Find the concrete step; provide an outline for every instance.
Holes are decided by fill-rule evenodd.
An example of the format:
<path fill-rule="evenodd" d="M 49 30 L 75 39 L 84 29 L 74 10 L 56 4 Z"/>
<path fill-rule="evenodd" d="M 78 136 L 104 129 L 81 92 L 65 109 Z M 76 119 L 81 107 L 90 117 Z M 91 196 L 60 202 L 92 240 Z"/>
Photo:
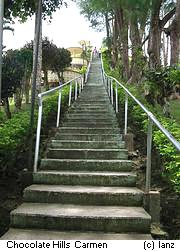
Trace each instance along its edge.
<path fill-rule="evenodd" d="M 70 171 L 52 171 L 48 170 L 50 171 L 40 171 L 36 173 L 33 174 L 34 179 L 34 183 L 39 184 L 63 185 L 80 185 L 99 186 L 119 186 L 130 187 L 134 187 L 136 183 L 136 174 L 135 174 L 131 172 L 100 172 Z"/>
<path fill-rule="evenodd" d="M 109 107 L 109 103 L 107 102 L 106 101 L 107 105 L 106 107 L 103 101 L 103 103 L 98 102 L 100 103 L 98 103 L 94 102 L 81 104 L 82 103 L 76 102 L 73 104 L 73 107 L 77 107 L 90 108 L 96 108 L 94 109 L 99 108 L 101 108 L 106 109 L 104 108 L 111 109 Z"/>
<path fill-rule="evenodd" d="M 149 233 L 150 229 L 150 216 L 146 213 L 144 209 L 140 207 L 133 207 L 111 206 L 88 206 L 64 204 L 31 203 L 24 203 L 13 211 L 11 213 L 11 227 L 27 228 L 50 229 L 64 230 L 91 231 L 100 231 L 124 233 L 131 232 L 145 233 Z"/>
<path fill-rule="evenodd" d="M 62 126 L 65 127 L 84 127 L 89 128 L 87 127 L 92 128 L 101 128 L 103 127 L 108 128 L 106 127 L 114 128 L 118 128 L 118 126 L 116 122 L 102 122 L 96 121 L 98 122 L 92 121 L 86 122 L 82 121 L 81 123 L 81 121 L 77 122 L 70 121 L 66 122 L 66 121 L 62 123 Z"/>
<path fill-rule="evenodd" d="M 84 205 L 110 205 L 133 206 L 142 206 L 143 200 L 143 192 L 135 187 L 131 188 L 125 187 L 108 187 L 86 186 L 73 186 L 51 185 L 43 185 L 35 184 L 30 186 L 25 189 L 23 198 L 25 202 L 49 203 L 75 204 Z"/>
<path fill-rule="evenodd" d="M 115 124 L 117 127 L 117 119 L 112 117 L 107 118 L 91 117 L 76 117 L 76 118 L 72 116 L 67 115 L 64 119 L 63 122 L 66 123 L 64 122 L 75 123 L 83 123 L 100 124 Z"/>
<path fill-rule="evenodd" d="M 65 232 L 59 231 L 50 231 L 43 229 L 27 229 L 10 228 L 10 229 L 5 235 L 0 238 L 2 240 L 75 240 L 82 245 L 82 242 L 80 243 L 76 240 L 153 240 L 152 239 L 151 235 L 147 234 L 131 233 L 122 234 L 114 233 L 94 232 L 87 232 L 69 231 Z"/>
<path fill-rule="evenodd" d="M 98 105 L 96 106 L 103 105 L 109 105 L 110 101 L 109 99 L 103 100 L 89 100 L 85 101 L 87 100 L 82 100 L 78 99 L 78 104 L 81 105 L 87 105 L 85 106 L 90 105 L 94 104 L 93 105 L 93 106 Z"/>
<path fill-rule="evenodd" d="M 116 114 L 85 114 L 81 113 L 81 114 L 68 113 L 65 117 L 65 119 L 66 119 L 70 120 L 69 119 L 73 120 L 72 119 L 76 121 L 76 120 L 80 121 L 79 120 L 87 121 L 85 120 L 89 121 L 90 120 L 95 121 L 99 120 L 104 121 L 116 121 L 117 123 L 117 119 L 115 115 Z"/>
<path fill-rule="evenodd" d="M 57 132 L 56 135 L 60 135 L 62 133 L 70 133 L 75 134 L 73 133 L 86 134 L 115 134 L 113 133 L 117 134 L 120 133 L 120 129 L 118 128 L 91 128 L 75 127 L 60 127 Z"/>
<path fill-rule="evenodd" d="M 92 116 L 90 115 L 96 116 L 100 116 L 98 115 L 102 116 L 104 114 L 106 116 L 108 116 L 112 115 L 116 117 L 114 111 L 100 110 L 89 110 L 89 112 L 86 108 L 86 110 L 78 109 L 80 110 L 74 109 L 70 109 L 72 110 L 69 110 L 68 114 L 70 115 L 74 115 L 76 116 L 80 114 L 87 116 Z"/>
<path fill-rule="evenodd" d="M 79 97 L 78 100 L 78 102 L 89 103 L 94 102 L 92 103 L 96 102 L 95 103 L 103 102 L 107 103 L 105 102 L 109 102 L 109 97 L 105 97 L 101 98 L 97 96 L 94 97 L 94 95 L 92 98 L 87 95 L 88 96 L 83 97 Z"/>
<path fill-rule="evenodd" d="M 49 158 L 58 159 L 65 159 L 69 158 L 74 159 L 107 159 L 105 160 L 112 159 L 127 159 L 128 157 L 128 151 L 125 149 L 61 149 L 49 148 L 47 153 L 47 157 Z"/>
<path fill-rule="evenodd" d="M 115 141 L 119 142 L 122 141 L 122 138 L 120 134 L 86 134 L 72 133 L 74 134 L 68 133 L 59 133 L 61 134 L 56 134 L 55 137 L 56 140 L 75 140 L 92 141 Z M 71 127 L 70 125 L 69 127 Z"/>
<path fill-rule="evenodd" d="M 80 94 L 79 99 L 84 100 L 104 100 L 109 99 L 109 98 L 106 91 L 105 91 L 101 89 L 102 90 L 98 90 L 98 93 L 93 92 L 89 91 L 83 92 Z"/>
<path fill-rule="evenodd" d="M 94 110 L 96 111 L 101 110 L 109 111 L 113 111 L 113 107 L 111 105 L 105 106 L 100 104 L 98 105 L 88 104 L 84 104 L 83 106 L 77 102 L 76 102 L 71 106 L 70 110 L 73 109 L 71 110 L 75 109 Z"/>
<path fill-rule="evenodd" d="M 132 161 L 128 160 L 81 160 L 75 159 L 77 160 L 67 159 L 42 159 L 40 168 L 41 170 L 45 170 L 74 171 L 91 171 L 91 172 L 95 171 L 99 171 L 124 172 L 130 172 L 132 169 Z"/>
<path fill-rule="evenodd" d="M 125 144 L 124 142 L 108 141 L 76 141 L 68 140 L 70 141 L 64 140 L 52 140 L 49 146 L 51 147 L 49 148 L 58 148 L 56 149 L 62 148 L 75 149 L 73 148 L 80 149 L 111 149 L 118 149 L 125 148 Z"/>

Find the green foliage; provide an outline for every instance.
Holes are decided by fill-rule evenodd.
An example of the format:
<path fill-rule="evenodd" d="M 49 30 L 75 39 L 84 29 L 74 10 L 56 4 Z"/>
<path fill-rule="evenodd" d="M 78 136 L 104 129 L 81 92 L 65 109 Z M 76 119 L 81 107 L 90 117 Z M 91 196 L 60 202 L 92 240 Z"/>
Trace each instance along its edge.
<path fill-rule="evenodd" d="M 11 97 L 18 87 L 20 87 L 22 78 L 24 75 L 24 66 L 20 60 L 20 51 L 18 50 L 9 50 L 4 54 L 3 58 L 2 75 L 2 98 L 4 98 Z"/>
<path fill-rule="evenodd" d="M 174 66 L 175 67 L 170 67 L 158 68 L 160 69 L 146 71 L 145 75 L 146 79 L 145 83 L 144 84 L 145 91 L 147 95 L 150 93 L 154 100 L 158 103 L 162 105 L 164 104 L 163 99 L 165 97 L 167 97 L 171 95 L 175 86 L 180 83 L 180 72 L 178 68 Z"/>
<path fill-rule="evenodd" d="M 51 67 L 52 71 L 56 72 L 59 76 L 61 72 L 62 73 L 63 73 L 66 67 L 70 66 L 72 60 L 70 51 L 66 50 L 68 49 L 62 48 L 57 48 L 55 56 Z"/>
<path fill-rule="evenodd" d="M 153 143 L 155 148 L 158 149 L 159 153 L 164 164 L 164 170 L 162 175 L 168 179 L 174 188 L 177 193 L 180 193 L 180 156 L 175 148 L 169 141 L 163 133 L 155 126 L 153 128 Z M 160 112 L 154 107 L 147 102 L 142 95 L 140 90 L 138 90 L 136 86 L 128 85 L 127 88 L 149 111 L 153 113 L 160 122 L 176 139 L 176 140 L 180 141 L 180 125 L 176 123 L 176 121 L 172 119 L 164 117 L 162 113 Z M 129 97 L 128 106 L 128 110 L 132 119 L 133 123 L 135 123 L 139 128 L 139 130 L 145 133 L 147 132 L 147 115 L 142 110 L 139 105 L 138 105 Z M 121 105 L 121 107 L 124 105 L 125 99 L 124 91 L 121 89 L 119 89 L 118 94 Z M 110 75 L 117 78 L 112 71 L 110 74 L 110 69 L 107 62 L 104 56 L 104 65 Z M 159 72 L 156 73 L 158 74 L 153 73 L 160 82 Z M 177 73 L 175 69 L 175 73 L 173 68 L 173 75 Z M 166 76 L 166 72 L 164 75 Z"/>
<path fill-rule="evenodd" d="M 30 115 L 30 111 L 24 111 L 18 113 L 14 115 L 12 119 L 7 120 L 4 124 L 0 125 L 0 136 L 1 134 L 0 141 L 0 171 L 4 171 L 8 168 L 12 168 L 15 163 L 19 153 L 25 151 L 28 147 L 28 142 L 27 142 L 29 134 Z M 48 120 L 53 118 L 51 117 L 56 117 L 55 114 L 57 111 L 57 106 L 58 94 L 56 94 L 43 101 L 43 115 L 42 128 L 46 128 Z M 69 86 L 63 89 L 62 96 L 62 111 L 67 104 L 69 90 Z M 38 111 L 36 107 L 35 114 L 34 133 L 36 133 L 36 125 L 37 123 Z"/>
<path fill-rule="evenodd" d="M 87 66 L 82 66 L 80 70 L 81 75 L 82 74 L 85 74 L 87 69 Z"/>
<path fill-rule="evenodd" d="M 12 17 L 17 17 L 23 22 L 25 22 L 26 21 L 28 17 L 30 17 L 36 12 L 38 1 L 36 0 L 5 0 L 5 17 L 8 19 L 12 19 Z M 47 17 L 52 18 L 52 13 L 56 11 L 56 9 L 61 7 L 64 2 L 63 0 L 43 0 L 42 10 L 43 14 L 43 18 L 46 19 Z"/>
<path fill-rule="evenodd" d="M 168 140 L 164 134 L 154 126 L 153 129 L 153 141 L 154 145 L 158 150 L 162 160 L 164 164 L 164 168 L 163 175 L 167 177 L 170 181 L 176 191 L 176 192 L 180 193 L 180 174 L 179 176 L 180 170 L 180 157 L 175 148 Z M 176 140 L 180 140 L 180 126 L 173 120 L 162 116 L 162 114 L 159 114 L 155 108 L 150 105 L 144 100 L 143 99 L 143 104 L 154 114 L 160 122 L 176 139 Z M 138 126 L 140 130 L 146 133 L 147 131 L 147 116 L 138 105 L 133 102 L 129 102 L 129 111 L 134 122 Z M 140 98 L 138 94 L 134 89 L 128 88 L 139 100 Z"/>

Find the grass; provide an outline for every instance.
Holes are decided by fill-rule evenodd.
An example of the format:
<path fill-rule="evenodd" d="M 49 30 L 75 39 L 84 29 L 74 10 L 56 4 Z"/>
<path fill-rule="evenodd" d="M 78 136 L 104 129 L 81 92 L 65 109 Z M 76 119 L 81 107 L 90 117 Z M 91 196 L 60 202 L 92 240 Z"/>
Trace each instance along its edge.
<path fill-rule="evenodd" d="M 170 101 L 170 111 L 171 115 L 177 122 L 178 123 L 180 124 L 180 99 L 178 99 Z"/>

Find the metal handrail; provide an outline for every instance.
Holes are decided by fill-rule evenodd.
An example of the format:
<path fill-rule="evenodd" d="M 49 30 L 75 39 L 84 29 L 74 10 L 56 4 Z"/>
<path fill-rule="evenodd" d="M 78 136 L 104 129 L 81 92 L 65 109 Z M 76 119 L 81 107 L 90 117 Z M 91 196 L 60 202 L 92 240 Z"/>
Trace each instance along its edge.
<path fill-rule="evenodd" d="M 72 101 L 71 103 L 72 95 L 72 87 L 73 81 L 75 84 L 75 100 L 77 99 L 78 95 L 78 83 L 79 85 L 79 94 L 80 94 L 84 87 L 84 78 L 82 75 L 80 76 L 68 81 L 65 83 L 59 86 L 45 92 L 38 94 L 38 107 L 39 105 L 38 116 L 37 126 L 36 139 L 35 151 L 34 164 L 34 172 L 37 172 L 38 161 L 39 157 L 40 137 L 41 131 L 42 116 L 43 106 L 43 99 L 51 94 L 56 92 L 59 91 L 58 104 L 58 108 L 57 117 L 56 126 L 58 129 L 60 122 L 60 116 L 61 106 L 62 90 L 63 88 L 69 85 L 70 87 L 69 94 L 69 98 L 68 105 L 70 108 Z M 92 56 L 91 56 L 86 73 L 86 81 L 87 81 L 91 65 L 92 60 Z"/>
<path fill-rule="evenodd" d="M 107 91 L 109 96 L 110 96 L 112 104 L 113 104 L 113 95 L 114 97 L 113 90 L 113 80 L 116 84 L 115 91 L 115 109 L 117 114 L 118 112 L 118 86 L 120 86 L 125 92 L 125 124 L 124 133 L 126 136 L 127 132 L 127 128 L 128 108 L 128 97 L 131 97 L 141 108 L 147 115 L 148 116 L 148 120 L 147 141 L 147 153 L 146 174 L 146 193 L 149 193 L 151 184 L 151 161 L 152 141 L 152 127 L 154 123 L 159 129 L 167 138 L 179 152 L 180 150 L 180 144 L 171 134 L 167 129 L 165 129 L 155 116 L 135 97 L 133 95 L 127 88 L 116 79 L 114 77 L 107 75 L 104 69 L 103 61 L 101 56 L 101 59 L 103 79 L 107 86 Z"/>
<path fill-rule="evenodd" d="M 37 128 L 36 139 L 35 153 L 34 164 L 34 172 L 37 172 L 38 161 L 39 155 L 40 138 L 41 130 L 42 115 L 43 109 L 43 102 L 44 98 L 58 91 L 59 91 L 58 104 L 58 108 L 56 126 L 58 129 L 60 121 L 61 101 L 62 93 L 62 89 L 67 86 L 70 85 L 69 98 L 68 106 L 72 105 L 71 104 L 72 92 L 72 87 L 73 81 L 75 84 L 75 101 L 77 98 L 78 86 L 78 82 L 80 79 L 79 88 L 79 94 L 83 88 L 83 80 L 82 76 L 78 77 L 77 77 L 59 86 L 45 92 L 38 94 L 38 103 L 39 107 L 38 116 Z"/>

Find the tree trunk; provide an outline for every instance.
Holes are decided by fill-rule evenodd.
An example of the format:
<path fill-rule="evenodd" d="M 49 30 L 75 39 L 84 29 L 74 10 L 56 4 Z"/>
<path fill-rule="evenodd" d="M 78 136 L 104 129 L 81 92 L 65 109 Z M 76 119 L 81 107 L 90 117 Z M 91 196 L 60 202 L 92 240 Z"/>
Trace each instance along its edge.
<path fill-rule="evenodd" d="M 30 78 L 26 77 L 25 80 L 24 92 L 25 96 L 25 100 L 26 104 L 29 104 L 30 100 L 29 102 L 30 98 L 29 96 L 30 88 Z"/>
<path fill-rule="evenodd" d="M 132 46 L 132 52 L 131 71 L 131 77 L 129 81 L 127 81 L 133 83 L 137 83 L 141 80 L 142 76 L 143 67 L 145 62 L 143 55 L 142 47 L 141 42 L 140 33 L 139 31 L 137 19 L 133 17 L 131 21 L 130 30 L 130 35 Z"/>
<path fill-rule="evenodd" d="M 110 28 L 108 18 L 108 13 L 105 13 L 105 20 L 106 28 L 107 40 L 107 44 L 108 50 L 111 50 L 111 43 L 110 32 Z"/>
<path fill-rule="evenodd" d="M 38 58 L 37 72 L 36 85 L 36 90 L 37 94 L 41 92 L 41 79 L 42 63 L 42 20 L 41 23 L 41 27 L 40 32 L 39 43 Z M 38 8 L 36 8 L 35 23 L 36 24 L 35 27 L 35 33 L 36 35 L 37 30 L 37 26 L 38 12 L 37 13 Z M 33 57 L 35 57 L 34 52 L 35 52 L 35 48 L 33 51 Z M 36 41 L 34 40 L 34 47 Z M 35 40 L 36 38 L 37 36 L 35 35 Z M 36 4 L 38 4 L 37 2 Z"/>
<path fill-rule="evenodd" d="M 6 117 L 9 119 L 11 119 L 11 113 L 9 103 L 9 98 L 7 97 L 2 99 L 4 104 L 4 110 L 6 114 Z"/>
<path fill-rule="evenodd" d="M 149 61 L 149 66 L 151 69 L 155 69 L 159 67 L 161 64 L 160 57 L 161 39 L 161 30 L 160 21 L 159 17 L 162 0 L 157 0 L 152 3 L 154 3 L 151 16 L 151 21 L 150 30 L 148 47 Z"/>
<path fill-rule="evenodd" d="M 48 75 L 48 70 L 44 70 L 44 85 L 46 90 L 49 90 Z"/>
<path fill-rule="evenodd" d="M 118 26 L 119 38 L 122 45 L 122 52 L 121 50 L 122 57 L 123 71 L 124 75 L 123 75 L 125 80 L 127 81 L 129 77 L 129 64 L 128 47 L 128 26 L 127 21 L 122 8 L 118 8 L 117 10 L 116 8 L 117 25 Z"/>
<path fill-rule="evenodd" d="M 171 51 L 171 60 L 170 64 L 172 65 L 175 65 L 179 63 L 180 57 L 180 0 L 177 0 L 176 11 L 175 17 L 171 25 L 170 33 Z"/>
<path fill-rule="evenodd" d="M 118 58 L 118 47 L 117 49 L 118 39 L 117 24 L 117 19 L 115 15 L 113 27 L 113 31 L 112 46 L 112 67 L 115 68 L 117 64 Z"/>
<path fill-rule="evenodd" d="M 21 88 L 17 88 L 14 95 L 15 106 L 16 110 L 17 111 L 21 110 L 22 102 L 22 89 Z"/>

